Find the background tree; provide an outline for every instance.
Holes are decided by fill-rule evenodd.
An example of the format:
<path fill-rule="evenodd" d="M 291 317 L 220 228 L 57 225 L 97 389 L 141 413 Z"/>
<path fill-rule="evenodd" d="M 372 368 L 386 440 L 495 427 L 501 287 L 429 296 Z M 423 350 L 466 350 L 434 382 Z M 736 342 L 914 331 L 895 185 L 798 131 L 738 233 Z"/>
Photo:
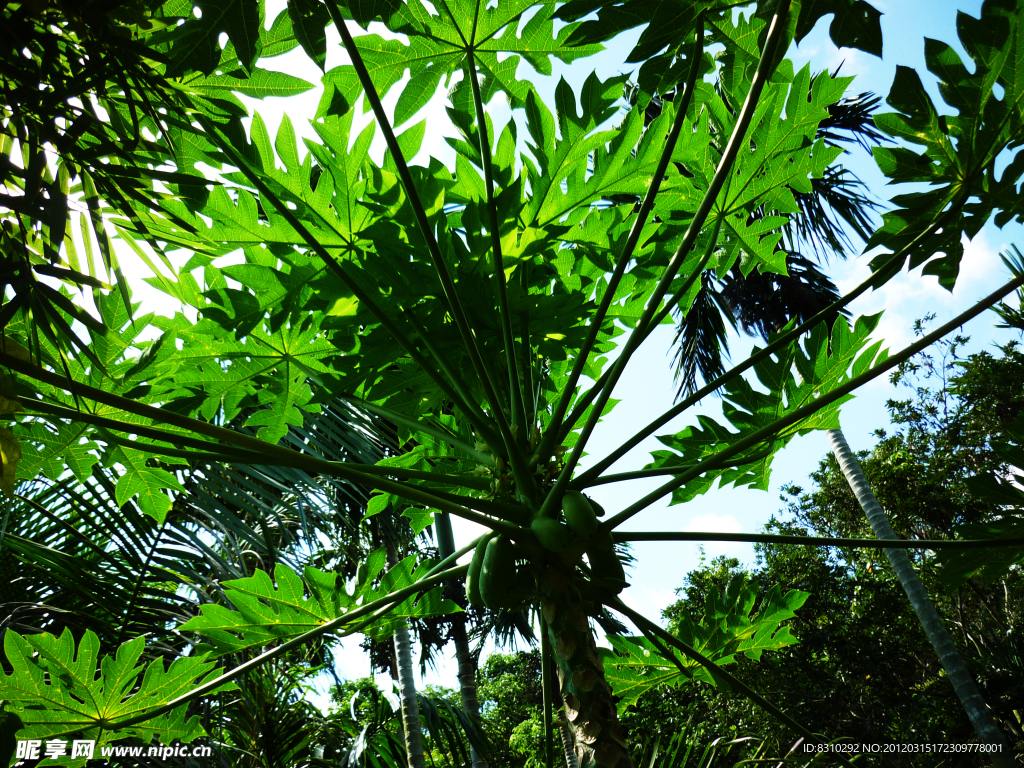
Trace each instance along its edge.
<path fill-rule="evenodd" d="M 736 559 L 719 558 L 689 575 L 681 600 L 664 612 L 671 623 L 701 611 L 709 595 L 722 592 L 732 580 L 784 585 L 812 593 L 792 625 L 799 642 L 757 663 L 741 661 L 737 674 L 752 684 L 776 690 L 822 733 L 868 743 L 906 740 L 905 734 L 948 742 L 970 738 L 970 728 L 920 627 L 908 612 L 900 588 L 878 553 L 839 547 L 820 548 L 758 543 L 758 566 L 747 572 Z M 879 431 L 879 444 L 860 456 L 867 477 L 902 538 L 934 539 L 952 536 L 960 525 L 977 524 L 999 517 L 1000 506 L 972 492 L 971 477 L 991 471 L 1005 471 L 1006 465 L 990 443 L 1007 417 L 1020 410 L 1020 389 L 1014 385 L 1024 371 L 1019 350 L 1011 342 L 997 356 L 985 351 L 963 358 L 960 351 L 968 339 L 960 337 L 902 366 L 892 379 L 913 389 L 911 398 L 889 401 L 895 432 Z M 1024 736 L 1015 702 L 1024 690 L 1024 666 L 1020 665 L 1021 625 L 1024 585 L 1017 569 L 990 583 L 976 577 L 950 590 L 935 552 L 910 550 L 914 561 L 1015 754 L 1024 753 Z M 787 513 L 764 528 L 769 534 L 855 537 L 869 535 L 867 524 L 833 456 L 827 456 L 812 476 L 813 490 L 789 485 Z M 737 698 L 691 685 L 642 699 L 634 716 L 652 734 L 663 717 L 672 729 L 692 713 L 715 712 L 702 723 L 762 737 L 782 750 L 795 738 Z M 938 765 L 941 756 L 880 757 L 882 764 Z"/>

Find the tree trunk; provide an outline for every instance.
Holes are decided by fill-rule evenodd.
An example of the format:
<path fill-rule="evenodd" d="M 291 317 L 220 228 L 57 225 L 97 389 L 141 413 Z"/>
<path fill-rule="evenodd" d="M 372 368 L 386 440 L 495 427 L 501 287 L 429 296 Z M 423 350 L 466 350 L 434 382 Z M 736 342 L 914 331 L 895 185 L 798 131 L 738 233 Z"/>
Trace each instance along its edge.
<path fill-rule="evenodd" d="M 475 724 L 480 725 L 479 710 L 479 704 L 477 696 L 476 676 L 477 666 L 470 651 L 466 629 L 466 621 L 464 615 L 455 617 L 453 621 L 453 637 L 455 644 L 458 667 L 458 678 L 463 709 Z M 488 764 L 471 744 L 470 749 L 472 768 L 488 768 Z"/>
<path fill-rule="evenodd" d="M 393 639 L 396 658 L 396 664 L 400 693 L 403 729 L 409 768 L 425 768 L 425 760 L 422 739 L 422 731 L 413 668 L 412 640 L 408 626 L 404 621 L 396 631 Z M 393 542 L 388 541 L 386 545 L 386 553 L 389 566 L 393 567 L 398 561 Z"/>
<path fill-rule="evenodd" d="M 596 643 L 576 577 L 554 566 L 548 566 L 539 581 L 542 598 L 542 609 L 553 653 L 562 701 L 570 724 L 568 730 L 561 729 L 564 745 L 567 730 L 580 768 L 635 768 L 626 743 L 624 730 L 619 723 L 611 689 L 605 678 L 603 665 L 597 653 Z"/>
<path fill-rule="evenodd" d="M 458 666 L 458 678 L 463 709 L 475 725 L 480 723 L 476 681 L 477 666 L 470 651 L 466 627 L 466 613 L 461 613 L 452 617 L 452 631 Z M 435 516 L 435 530 L 437 538 L 439 553 L 442 559 L 454 554 L 455 550 L 453 533 L 449 513 L 437 512 Z M 478 753 L 474 746 L 470 745 L 472 768 L 487 768 L 487 763 Z"/>
<path fill-rule="evenodd" d="M 559 711 L 558 729 L 567 768 L 579 768 L 579 763 L 576 756 L 573 736 L 563 711 Z"/>
<path fill-rule="evenodd" d="M 1015 763 L 1007 748 L 1003 735 L 997 726 L 974 680 L 966 668 L 911 562 L 905 549 L 885 549 L 886 555 L 945 671 L 981 742 L 999 745 L 1001 753 L 990 753 L 994 765 L 1011 768 Z M 832 450 L 846 479 L 865 514 L 876 538 L 894 540 L 898 538 L 871 489 L 859 463 L 852 453 L 841 429 L 827 431 Z"/>

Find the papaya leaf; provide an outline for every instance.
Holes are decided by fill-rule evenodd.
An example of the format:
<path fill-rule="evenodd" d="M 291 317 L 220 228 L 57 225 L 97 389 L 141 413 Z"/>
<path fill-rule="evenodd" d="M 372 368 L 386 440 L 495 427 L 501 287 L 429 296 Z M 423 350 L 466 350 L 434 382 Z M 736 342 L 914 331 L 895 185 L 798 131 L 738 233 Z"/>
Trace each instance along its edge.
<path fill-rule="evenodd" d="M 528 80 L 519 80 L 516 75 L 519 62 L 524 61 L 540 74 L 551 74 L 551 56 L 567 63 L 602 50 L 599 44 L 572 45 L 567 42 L 576 24 L 562 25 L 556 33 L 553 15 L 555 3 L 548 0 L 538 3 L 531 0 L 500 0 L 495 4 L 479 0 L 451 0 L 432 12 L 419 0 L 412 0 L 398 6 L 382 20 L 390 30 L 407 36 L 407 42 L 370 34 L 357 37 L 356 42 L 375 87 L 382 99 L 408 72 L 409 78 L 399 94 L 394 115 L 395 127 L 404 124 L 429 101 L 443 80 L 450 88 L 452 75 L 466 66 L 468 53 L 472 52 L 482 81 L 483 100 L 486 104 L 498 92 L 505 93 L 513 106 L 522 106 L 532 88 Z M 350 105 L 361 90 L 351 64 L 326 72 L 324 83 L 329 92 L 324 95 L 325 103 L 330 103 L 336 88 Z M 529 9 L 537 10 L 527 18 L 523 14 Z"/>
<path fill-rule="evenodd" d="M 647 468 L 661 468 L 694 464 L 834 390 L 884 358 L 880 341 L 869 341 L 881 315 L 860 317 L 851 329 L 842 321 L 836 323 L 830 340 L 824 325 L 819 325 L 802 341 L 795 342 L 775 359 L 767 358 L 753 367 L 759 388 L 740 376 L 726 384 L 721 394 L 726 425 L 704 414 L 697 417 L 698 425 L 688 427 L 674 436 L 659 436 L 659 440 L 670 449 L 652 452 L 654 460 Z M 758 456 L 746 464 L 714 468 L 673 491 L 672 504 L 682 503 L 710 490 L 717 481 L 766 490 L 769 484 L 772 455 L 794 437 L 814 430 L 838 428 L 839 409 L 849 396 L 827 405 L 808 417 L 780 431 L 768 442 L 769 454 L 762 455 L 763 447 L 750 449 L 749 455 Z"/>
<path fill-rule="evenodd" d="M 168 71 L 172 76 L 195 70 L 211 74 L 221 60 L 222 51 L 218 38 L 223 32 L 228 37 L 234 60 L 247 70 L 251 69 L 262 49 L 261 35 L 265 13 L 264 0 L 196 0 L 195 5 L 201 10 L 198 18 L 193 17 L 190 5 L 180 14 L 185 17 L 185 22 L 172 38 L 171 59 Z"/>
<path fill-rule="evenodd" d="M 181 626 L 182 631 L 193 631 L 203 635 L 217 653 L 232 653 L 264 646 L 300 635 L 345 615 L 348 611 L 411 585 L 431 564 L 423 563 L 417 568 L 412 555 L 384 573 L 384 552 L 377 551 L 367 559 L 365 582 L 350 593 L 340 575 L 310 567 L 305 568 L 301 577 L 283 563 L 276 566 L 273 579 L 263 570 L 251 577 L 225 582 L 225 597 L 235 609 L 219 605 L 201 605 L 201 614 Z M 421 595 L 413 595 L 387 611 L 386 615 L 362 631 L 385 638 L 394 632 L 395 622 L 405 617 L 441 615 L 460 611 L 455 603 L 442 597 L 443 587 L 437 587 Z M 344 626 L 338 633 L 346 634 Z"/>
<path fill-rule="evenodd" d="M 149 465 L 149 456 L 144 452 L 118 445 L 109 453 L 109 459 L 122 465 L 124 470 L 117 483 L 115 497 L 119 505 L 123 505 L 134 499 L 142 511 L 162 523 L 172 506 L 172 498 L 167 494 L 168 490 L 184 492 L 185 488 L 170 471 Z"/>
<path fill-rule="evenodd" d="M 313 84 L 288 73 L 255 68 L 249 73 L 239 70 L 229 73 L 190 78 L 186 83 L 189 88 L 201 94 L 214 97 L 234 93 L 239 93 L 252 98 L 262 99 L 268 97 L 287 97 L 303 93 L 313 88 Z"/>
<path fill-rule="evenodd" d="M 734 579 L 723 595 L 710 595 L 699 623 L 681 618 L 670 630 L 685 643 L 720 666 L 734 663 L 741 654 L 758 662 L 763 652 L 779 650 L 797 642 L 788 626 L 783 626 L 808 599 L 811 593 L 792 590 L 783 595 L 777 584 L 758 601 L 754 587 Z M 673 648 L 667 649 L 676 656 L 674 661 L 664 657 L 659 649 L 645 637 L 608 635 L 612 649 L 599 648 L 599 653 L 622 713 L 645 693 L 663 685 L 680 686 L 689 678 L 716 685 L 716 681 L 703 665 Z M 685 677 L 679 666 L 688 672 Z"/>
<path fill-rule="evenodd" d="M 924 264 L 924 273 L 937 275 L 941 285 L 952 291 L 963 253 L 962 238 L 972 239 L 993 214 L 998 227 L 1011 220 L 1024 221 L 1024 197 L 1017 188 L 1024 155 L 1015 151 L 1024 135 L 1024 58 L 1021 54 L 1021 18 L 1016 3 L 1007 1 L 983 3 L 980 19 L 958 11 L 957 28 L 960 41 L 971 60 L 967 66 L 952 47 L 940 41 L 925 39 L 925 59 L 928 70 L 938 77 L 941 97 L 957 114 L 940 113 L 914 69 L 899 66 L 886 102 L 897 111 L 873 117 L 878 129 L 901 142 L 897 147 L 880 146 L 872 149 L 878 168 L 894 183 L 926 184 L 927 188 L 893 197 L 895 209 L 883 214 L 883 224 L 870 238 L 865 249 L 883 246 L 891 252 L 875 257 L 871 267 L 889 277 L 905 265 L 891 256 L 912 243 L 916 244 L 908 260 L 912 269 Z M 995 84 L 1005 89 L 1001 99 L 994 92 Z M 996 173 L 1006 159 L 1009 166 L 1000 174 Z"/>
<path fill-rule="evenodd" d="M 318 0 L 288 0 L 287 10 L 297 39 L 305 52 L 316 64 L 323 71 L 325 67 L 326 57 L 326 35 L 325 28 L 330 22 L 330 15 L 326 7 Z"/>
<path fill-rule="evenodd" d="M 187 743 L 205 734 L 198 715 L 186 717 L 187 704 L 129 727 L 117 729 L 118 723 L 145 713 L 187 693 L 196 686 L 216 679 L 222 672 L 204 656 L 178 658 L 168 666 L 159 658 L 148 663 L 141 661 L 146 642 L 141 636 L 122 644 L 113 656 L 100 657 L 99 638 L 88 630 L 77 645 L 69 628 L 59 638 L 47 633 L 23 636 L 8 628 L 4 638 L 4 649 L 8 663 L 14 668 L 11 674 L 0 673 L 0 699 L 5 700 L 7 712 L 22 720 L 16 739 L 68 738 L 94 741 L 99 746 L 126 739 L 140 739 L 146 745 L 156 738 L 163 743 L 178 741 Z M 88 758 L 82 756 L 61 764 L 83 766 Z M 228 683 L 221 690 L 234 688 L 234 683 Z"/>

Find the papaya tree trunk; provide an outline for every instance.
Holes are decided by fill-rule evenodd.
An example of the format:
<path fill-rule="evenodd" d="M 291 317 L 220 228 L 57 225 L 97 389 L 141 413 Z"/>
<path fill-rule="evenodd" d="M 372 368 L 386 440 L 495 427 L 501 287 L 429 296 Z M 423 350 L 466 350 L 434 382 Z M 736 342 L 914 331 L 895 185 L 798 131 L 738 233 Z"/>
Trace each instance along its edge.
<path fill-rule="evenodd" d="M 1000 745 L 1000 753 L 990 753 L 993 765 L 1010 768 L 1015 762 L 1008 752 L 1003 735 L 995 723 L 975 681 L 968 671 L 912 563 L 905 549 L 885 549 L 886 555 L 945 671 L 970 721 L 982 743 Z M 894 540 L 898 538 L 874 495 L 859 463 L 850 448 L 841 429 L 827 431 L 831 448 L 847 481 L 863 511 L 876 538 Z"/>
<path fill-rule="evenodd" d="M 407 623 L 403 622 L 396 631 L 393 639 L 400 696 L 403 729 L 409 768 L 426 768 L 422 738 L 422 732 L 413 667 L 411 635 Z M 398 559 L 393 542 L 386 542 L 386 553 L 389 566 L 397 565 Z"/>
<path fill-rule="evenodd" d="M 597 653 L 596 641 L 576 577 L 554 566 L 549 566 L 539 581 L 542 609 L 552 649 L 560 693 L 570 727 L 559 730 L 564 734 L 568 731 L 579 768 L 634 768 L 612 696 L 612 690 L 605 678 L 603 665 Z M 567 750 L 567 765 L 572 767 Z"/>

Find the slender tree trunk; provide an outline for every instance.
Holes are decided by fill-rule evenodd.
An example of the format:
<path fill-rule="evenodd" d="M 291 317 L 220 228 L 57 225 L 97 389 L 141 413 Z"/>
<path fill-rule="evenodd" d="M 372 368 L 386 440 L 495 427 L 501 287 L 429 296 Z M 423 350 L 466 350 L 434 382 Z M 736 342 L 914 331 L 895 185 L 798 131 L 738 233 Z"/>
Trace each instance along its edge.
<path fill-rule="evenodd" d="M 575 575 L 550 564 L 539 580 L 543 614 L 551 644 L 560 693 L 569 724 L 567 729 L 560 729 L 565 747 L 568 736 L 580 768 L 634 768 L 625 737 L 597 649 L 594 635 Z M 566 749 L 568 767 L 573 768 Z"/>
<path fill-rule="evenodd" d="M 425 760 L 422 739 L 422 731 L 413 668 L 413 656 L 411 635 L 407 625 L 404 621 L 401 626 L 397 629 L 393 638 L 400 695 L 404 736 L 410 768 L 425 768 Z M 386 543 L 386 554 L 389 565 L 393 567 L 398 561 L 394 545 L 390 541 Z"/>
<path fill-rule="evenodd" d="M 452 620 L 452 630 L 458 666 L 458 678 L 463 709 L 475 724 L 480 723 L 476 681 L 477 666 L 470 650 L 467 634 L 465 613 L 454 616 Z M 442 559 L 455 553 L 455 549 L 453 533 L 448 513 L 439 512 L 435 514 L 435 529 L 440 555 Z M 487 768 L 487 763 L 478 753 L 474 746 L 470 745 L 472 768 Z"/>
<path fill-rule="evenodd" d="M 907 551 L 902 549 L 885 549 L 886 555 L 945 671 L 981 742 L 1000 745 L 1001 753 L 990 753 L 994 765 L 1010 768 L 1016 764 L 1008 751 L 1003 735 L 995 723 L 975 681 L 967 670 L 952 640 L 913 566 Z M 827 431 L 832 450 L 846 479 L 865 513 L 876 539 L 898 539 L 871 489 L 859 463 L 852 453 L 841 429 Z"/>
<path fill-rule="evenodd" d="M 564 711 L 559 711 L 558 728 L 567 768 L 579 768 L 579 763 L 577 759 L 574 747 L 574 738 L 571 732 L 569 724 L 565 719 Z"/>
<path fill-rule="evenodd" d="M 470 651 L 466 629 L 466 622 L 464 616 L 457 616 L 453 621 L 453 637 L 455 644 L 458 667 L 458 678 L 463 709 L 474 723 L 479 724 L 479 704 L 477 696 L 476 676 L 477 666 Z M 470 745 L 472 768 L 488 768 L 488 763 L 482 758 L 474 747 Z"/>

